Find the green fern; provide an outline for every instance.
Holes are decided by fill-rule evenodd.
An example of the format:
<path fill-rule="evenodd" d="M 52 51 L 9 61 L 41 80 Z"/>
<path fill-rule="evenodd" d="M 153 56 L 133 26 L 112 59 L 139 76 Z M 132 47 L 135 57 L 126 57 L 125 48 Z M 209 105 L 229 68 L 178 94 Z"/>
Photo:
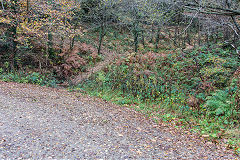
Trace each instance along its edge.
<path fill-rule="evenodd" d="M 230 110 L 232 109 L 231 104 L 231 97 L 227 91 L 222 90 L 218 90 L 210 96 L 207 97 L 207 100 L 205 104 L 206 107 L 209 115 L 212 116 L 229 116 L 229 114 L 231 114 Z"/>

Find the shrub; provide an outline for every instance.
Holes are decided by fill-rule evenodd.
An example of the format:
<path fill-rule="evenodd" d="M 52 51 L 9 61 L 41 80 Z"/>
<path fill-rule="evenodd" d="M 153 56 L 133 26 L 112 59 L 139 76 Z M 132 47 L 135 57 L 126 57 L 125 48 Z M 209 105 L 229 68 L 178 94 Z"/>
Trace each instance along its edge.
<path fill-rule="evenodd" d="M 0 79 L 3 81 L 9 82 L 12 81 L 20 83 L 28 83 L 37 84 L 43 86 L 57 87 L 57 84 L 61 82 L 57 80 L 56 80 L 53 75 L 49 74 L 41 75 L 40 73 L 34 72 L 26 73 L 20 72 L 18 73 L 14 72 L 16 73 L 11 72 L 7 73 L 2 72 L 1 74 L 0 72 Z"/>
<path fill-rule="evenodd" d="M 113 90 L 120 90 L 125 95 L 130 95 L 144 102 L 162 101 L 167 107 L 183 110 L 180 108 L 189 108 L 193 110 L 198 110 L 199 113 L 204 113 L 204 106 L 207 108 L 207 113 L 214 116 L 218 115 L 225 114 L 226 110 L 234 106 L 223 103 L 221 108 L 214 108 L 214 104 L 211 102 L 218 103 L 221 101 L 217 101 L 213 98 L 209 98 L 223 93 L 215 90 L 220 90 L 224 91 L 229 84 L 231 77 L 239 64 L 237 56 L 227 57 L 222 56 L 223 49 L 217 52 L 213 49 L 209 51 L 205 48 L 200 48 L 188 53 L 172 51 L 167 51 L 167 53 L 161 54 L 153 52 L 148 52 L 144 54 L 140 53 L 132 53 L 125 57 L 118 59 L 103 72 L 92 78 L 92 81 L 97 85 L 93 87 L 107 87 Z M 98 77 L 104 77 L 104 81 L 100 81 Z M 232 99 L 227 96 L 227 99 L 232 102 Z M 236 62 L 232 64 L 227 63 L 230 61 Z M 228 50 L 225 54 L 232 54 Z M 207 100 L 207 105 L 204 105 Z"/>
<path fill-rule="evenodd" d="M 228 92 L 223 90 L 219 90 L 215 92 L 212 95 L 207 97 L 206 105 L 205 103 L 207 109 L 207 113 L 211 116 L 215 117 L 216 116 L 223 116 L 230 117 L 232 112 L 233 107 L 232 106 L 231 102 L 233 102 L 233 101 Z"/>

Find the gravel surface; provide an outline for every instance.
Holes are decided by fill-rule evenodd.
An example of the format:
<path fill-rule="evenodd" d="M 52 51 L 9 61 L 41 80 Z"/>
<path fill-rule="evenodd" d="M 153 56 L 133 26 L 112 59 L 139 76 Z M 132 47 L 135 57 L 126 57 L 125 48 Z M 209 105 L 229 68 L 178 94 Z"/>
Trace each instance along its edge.
<path fill-rule="evenodd" d="M 99 99 L 81 95 L 80 93 L 70 93 L 61 89 L 55 89 L 25 84 L 10 83 L 0 82 L 0 159 L 98 159 L 115 159 L 119 160 L 134 159 L 240 159 L 233 155 L 231 151 L 226 150 L 209 142 L 207 143 L 193 135 L 185 132 L 177 131 L 168 126 L 158 125 L 132 109 L 117 106 Z"/>

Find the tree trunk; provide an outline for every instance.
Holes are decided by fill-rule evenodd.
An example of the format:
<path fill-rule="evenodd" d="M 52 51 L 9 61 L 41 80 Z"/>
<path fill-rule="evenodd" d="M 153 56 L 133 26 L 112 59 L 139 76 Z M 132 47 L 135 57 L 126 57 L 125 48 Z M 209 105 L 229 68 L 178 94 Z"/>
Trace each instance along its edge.
<path fill-rule="evenodd" d="M 145 40 L 143 27 L 141 32 L 142 36 L 142 44 L 144 47 L 145 49 Z"/>
<path fill-rule="evenodd" d="M 154 31 L 154 24 L 152 24 L 151 35 L 150 41 L 148 42 L 153 43 Z"/>
<path fill-rule="evenodd" d="M 27 0 L 27 9 L 26 9 L 28 13 L 29 9 L 29 5 L 30 1 L 29 3 L 30 0 Z"/>
<path fill-rule="evenodd" d="M 199 20 L 198 31 L 198 45 L 201 46 L 201 31 L 200 22 Z"/>
<path fill-rule="evenodd" d="M 159 27 L 158 26 L 156 37 L 155 49 L 157 50 L 158 48 L 158 46 L 160 38 L 159 36 L 161 28 Z"/>
<path fill-rule="evenodd" d="M 104 24 L 102 24 L 100 29 L 99 40 L 98 50 L 98 54 L 102 53 L 101 52 L 101 48 L 103 39 L 105 35 L 105 31 Z"/>
<path fill-rule="evenodd" d="M 137 52 L 138 50 L 138 33 L 136 29 L 136 27 L 133 32 L 135 33 L 133 33 L 134 35 L 134 44 L 135 48 L 134 51 Z"/>
<path fill-rule="evenodd" d="M 177 46 L 177 27 L 175 27 L 174 38 L 174 45 Z"/>
<path fill-rule="evenodd" d="M 53 59 L 54 57 L 53 44 L 53 39 L 52 34 L 50 30 L 48 30 L 48 40 L 47 44 L 48 48 L 48 52 L 49 58 Z"/>
<path fill-rule="evenodd" d="M 11 70 L 14 71 L 15 71 L 15 69 L 17 66 L 16 58 L 17 46 L 17 42 L 15 41 L 16 37 L 17 26 L 16 25 L 18 24 L 14 25 L 15 26 L 11 27 L 10 31 L 11 33 L 10 37 L 11 35 L 10 42 L 11 40 L 10 44 L 12 44 L 12 50 L 11 50 L 12 52 L 10 57 L 12 58 L 10 58 L 11 64 L 10 62 L 11 66 Z"/>
<path fill-rule="evenodd" d="M 75 40 L 75 36 L 76 38 L 75 34 L 71 40 L 70 46 L 70 50 L 72 50 L 74 48 Z"/>
<path fill-rule="evenodd" d="M 139 35 L 138 30 L 139 32 L 138 24 L 137 20 L 136 20 L 133 25 L 134 28 L 133 29 L 134 43 L 134 51 L 137 52 L 138 50 L 138 35 L 139 37 L 138 33 Z"/>

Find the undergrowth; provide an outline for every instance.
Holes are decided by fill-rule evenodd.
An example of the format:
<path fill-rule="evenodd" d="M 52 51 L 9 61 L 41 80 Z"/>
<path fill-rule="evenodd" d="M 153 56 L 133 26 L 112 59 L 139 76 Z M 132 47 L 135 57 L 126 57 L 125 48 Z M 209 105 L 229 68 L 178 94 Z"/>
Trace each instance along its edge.
<path fill-rule="evenodd" d="M 26 73 L 20 71 L 18 72 L 4 72 L 2 68 L 0 68 L 0 80 L 6 82 L 13 82 L 24 83 L 28 83 L 35 84 L 43 86 L 54 87 L 54 88 L 57 87 L 57 84 L 61 83 L 60 81 L 56 79 L 54 75 L 50 74 L 41 75 L 43 74 L 41 74 L 36 72 L 32 72 Z"/>
<path fill-rule="evenodd" d="M 191 131 L 199 133 L 204 137 L 215 142 L 220 142 L 222 139 L 230 149 L 232 147 L 236 150 L 236 154 L 240 152 L 240 121 L 240 95 L 239 60 L 237 54 L 229 50 L 226 50 L 213 46 L 210 48 L 203 47 L 189 52 L 166 51 L 165 53 L 155 53 L 151 51 L 144 53 L 132 53 L 127 56 L 117 60 L 112 64 L 108 66 L 102 71 L 92 76 L 90 80 L 84 82 L 77 87 L 86 91 L 91 95 L 100 97 L 106 100 L 111 101 L 117 104 L 130 106 L 157 120 L 159 118 L 167 122 L 174 122 L 177 127 L 189 128 Z"/>

